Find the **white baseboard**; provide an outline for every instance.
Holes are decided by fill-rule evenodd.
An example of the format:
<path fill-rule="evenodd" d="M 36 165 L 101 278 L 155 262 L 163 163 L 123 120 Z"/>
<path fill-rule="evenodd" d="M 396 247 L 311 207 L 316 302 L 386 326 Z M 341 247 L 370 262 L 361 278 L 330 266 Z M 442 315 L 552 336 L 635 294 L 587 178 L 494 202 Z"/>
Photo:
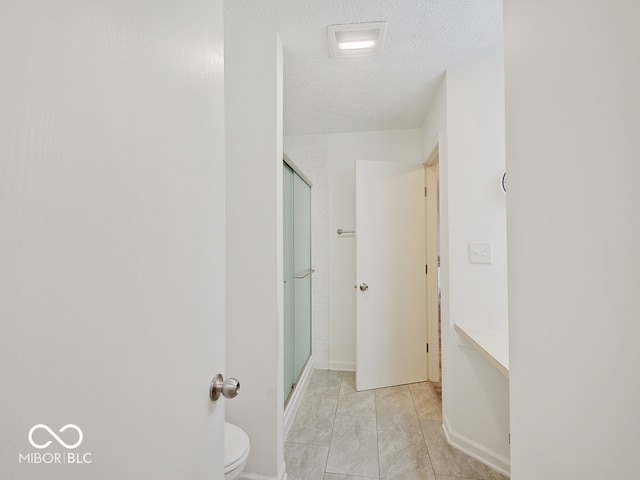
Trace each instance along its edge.
<path fill-rule="evenodd" d="M 246 472 L 241 473 L 238 479 L 241 480 L 287 480 L 287 476 L 286 469 L 284 461 L 283 461 L 280 469 L 279 470 L 279 476 L 257 474 Z"/>
<path fill-rule="evenodd" d="M 286 465 L 285 461 L 283 461 L 280 468 L 279 473 L 279 480 L 287 480 L 288 475 L 287 474 L 286 469 Z"/>
<path fill-rule="evenodd" d="M 496 471 L 510 478 L 510 459 L 490 450 L 474 441 L 460 434 L 452 429 L 450 424 L 443 414 L 443 429 L 447 440 L 450 445 L 491 468 Z"/>
<path fill-rule="evenodd" d="M 242 472 L 238 478 L 239 480 L 287 480 L 287 475 L 284 471 L 280 479 L 276 476 L 263 475 L 259 474 L 247 473 Z"/>
<path fill-rule="evenodd" d="M 330 361 L 329 365 L 329 369 L 332 370 L 355 372 L 355 364 L 356 363 L 352 362 Z"/>
<path fill-rule="evenodd" d="M 310 356 L 303 370 L 296 386 L 292 393 L 284 412 L 284 438 L 286 439 L 291 427 L 292 427 L 295 416 L 300 406 L 304 394 L 314 369 L 314 365 L 313 356 Z"/>

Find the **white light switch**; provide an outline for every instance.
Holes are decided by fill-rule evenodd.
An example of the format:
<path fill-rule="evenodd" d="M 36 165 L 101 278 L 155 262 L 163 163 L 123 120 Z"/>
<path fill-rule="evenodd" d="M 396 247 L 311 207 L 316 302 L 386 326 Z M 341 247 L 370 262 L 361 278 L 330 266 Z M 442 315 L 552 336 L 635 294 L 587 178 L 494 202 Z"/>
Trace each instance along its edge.
<path fill-rule="evenodd" d="M 469 242 L 469 262 L 477 264 L 493 264 L 492 242 Z"/>

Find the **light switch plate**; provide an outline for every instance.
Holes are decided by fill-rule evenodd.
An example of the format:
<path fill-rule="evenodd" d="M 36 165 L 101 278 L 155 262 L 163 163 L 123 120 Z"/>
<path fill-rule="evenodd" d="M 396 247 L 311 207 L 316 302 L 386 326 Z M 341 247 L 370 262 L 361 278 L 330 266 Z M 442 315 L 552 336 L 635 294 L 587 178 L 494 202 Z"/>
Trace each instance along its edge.
<path fill-rule="evenodd" d="M 473 264 L 492 264 L 493 262 L 492 242 L 469 242 L 469 262 Z"/>

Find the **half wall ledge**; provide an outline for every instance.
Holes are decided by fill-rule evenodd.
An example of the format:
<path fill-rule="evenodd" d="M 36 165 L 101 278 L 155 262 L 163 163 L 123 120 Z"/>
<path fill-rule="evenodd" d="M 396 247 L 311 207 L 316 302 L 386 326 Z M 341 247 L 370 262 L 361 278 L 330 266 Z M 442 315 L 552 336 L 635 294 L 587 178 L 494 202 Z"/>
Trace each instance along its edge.
<path fill-rule="evenodd" d="M 465 323 L 456 322 L 454 326 L 457 332 L 472 346 L 506 377 L 509 378 L 509 354 L 508 335 L 485 331 L 469 325 Z"/>

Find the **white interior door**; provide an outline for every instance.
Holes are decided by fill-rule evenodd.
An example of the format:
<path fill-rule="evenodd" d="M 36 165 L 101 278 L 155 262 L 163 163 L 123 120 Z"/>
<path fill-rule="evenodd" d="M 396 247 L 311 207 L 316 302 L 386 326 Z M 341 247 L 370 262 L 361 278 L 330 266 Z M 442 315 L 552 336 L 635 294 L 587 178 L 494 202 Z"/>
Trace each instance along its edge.
<path fill-rule="evenodd" d="M 356 380 L 357 390 L 362 390 L 423 381 L 427 380 L 426 327 L 425 221 L 424 175 L 423 166 L 405 166 L 384 162 L 356 161 L 356 257 L 357 265 Z"/>
<path fill-rule="evenodd" d="M 223 2 L 172 2 L 155 5 L 121 2 L 40 3 L 16 2 L 0 16 L 0 58 L 12 60 L 0 79 L 0 106 L 9 114 L 0 116 L 0 131 L 8 133 L 0 145 L 0 479 L 57 480 L 152 479 L 222 480 L 224 401 L 211 402 L 207 390 L 214 373 L 224 373 L 225 251 L 225 190 L 223 56 Z"/>

